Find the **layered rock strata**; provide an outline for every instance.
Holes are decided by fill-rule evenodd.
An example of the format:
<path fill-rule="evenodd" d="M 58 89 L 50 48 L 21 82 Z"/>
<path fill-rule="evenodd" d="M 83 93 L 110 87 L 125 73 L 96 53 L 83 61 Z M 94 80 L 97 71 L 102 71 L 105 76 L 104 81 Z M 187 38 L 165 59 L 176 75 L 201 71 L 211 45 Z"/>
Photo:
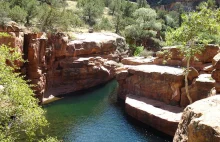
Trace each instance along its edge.
<path fill-rule="evenodd" d="M 175 66 L 184 67 L 186 66 L 186 62 L 184 57 L 185 56 L 181 55 L 180 49 L 176 46 L 171 46 L 173 47 L 164 47 L 163 46 L 162 51 L 158 51 L 156 55 L 158 57 L 154 60 L 154 64 L 161 65 Z M 219 46 L 213 45 L 208 45 L 204 47 L 204 49 L 201 54 L 197 54 L 195 58 L 196 59 L 191 60 L 190 65 L 191 66 L 195 68 L 201 73 L 211 73 L 213 69 L 212 63 L 212 59 L 213 59 L 215 55 L 217 55 L 219 50 Z"/>
<path fill-rule="evenodd" d="M 141 57 L 126 57 L 128 58 L 123 58 L 121 61 L 122 64 L 127 65 L 144 65 L 153 64 L 154 60 L 154 57 L 147 58 Z"/>
<path fill-rule="evenodd" d="M 47 98 L 80 90 L 95 86 L 108 81 L 114 77 L 120 66 L 118 63 L 123 57 L 127 57 L 127 47 L 124 38 L 112 33 L 85 33 L 81 34 L 67 33 L 50 34 L 40 33 L 35 33 L 23 34 L 18 27 L 13 25 L 13 26 L 0 27 L 0 31 L 9 33 L 11 37 L 4 37 L 0 38 L 0 44 L 4 44 L 19 49 L 19 52 L 23 54 L 23 58 L 28 61 L 21 65 L 20 65 L 23 75 L 26 75 L 26 79 L 30 80 L 30 84 L 32 84 L 32 88 L 35 92 L 37 98 L 41 101 L 45 98 Z"/>
<path fill-rule="evenodd" d="M 181 117 L 183 109 L 178 107 L 165 104 L 165 103 L 139 96 L 129 94 L 129 95 L 126 96 L 125 107 L 126 112 L 131 116 L 140 121 L 164 133 L 172 136 L 174 135 Z"/>
<path fill-rule="evenodd" d="M 215 92 L 212 92 L 212 88 L 214 87 L 215 83 L 214 79 L 212 79 L 211 74 L 202 74 L 197 77 L 189 87 L 189 93 L 193 101 L 194 102 L 198 100 L 200 100 L 206 98 L 210 96 L 215 95 Z M 180 105 L 181 107 L 185 107 L 190 104 L 185 92 L 185 88 L 184 86 L 181 90 L 181 98 Z"/>
<path fill-rule="evenodd" d="M 180 119 L 182 109 L 178 107 L 180 103 L 181 94 L 180 90 L 184 85 L 184 73 L 181 68 L 177 68 L 165 66 L 151 65 L 139 65 L 137 66 L 128 66 L 127 65 L 128 69 L 120 72 L 116 77 L 119 84 L 118 95 L 120 98 L 125 100 L 125 105 L 126 111 L 129 115 L 142 122 L 153 127 L 154 128 L 167 134 L 173 136 L 177 128 L 178 123 Z M 175 104 L 176 106 L 171 106 Z"/>
<path fill-rule="evenodd" d="M 217 93 L 220 93 L 220 53 L 219 53 L 213 58 L 212 65 L 213 63 L 214 70 L 212 72 L 212 77 L 215 81 L 215 89 Z"/>
<path fill-rule="evenodd" d="M 219 114 L 220 108 L 220 95 L 215 95 L 217 96 L 210 97 L 196 102 L 186 107 L 184 111 L 180 122 L 177 130 L 174 137 L 173 142 L 219 142 L 220 140 L 220 112 Z"/>
<path fill-rule="evenodd" d="M 26 41 L 29 41 L 25 46 L 27 50 L 28 60 L 27 68 L 28 76 L 31 80 L 33 84 L 37 84 L 38 88 L 35 88 L 36 92 L 41 91 L 40 96 L 44 95 L 45 99 L 51 96 L 55 96 L 89 88 L 106 82 L 114 77 L 118 67 L 120 67 L 116 61 L 118 61 L 124 56 L 126 56 L 126 46 L 124 38 L 112 33 L 91 33 L 89 34 L 85 33 L 83 34 L 77 34 L 71 35 L 75 38 L 73 40 L 68 36 L 64 34 L 48 35 L 41 35 L 41 37 L 36 37 L 32 38 L 32 35 L 26 35 Z"/>
<path fill-rule="evenodd" d="M 119 84 L 118 97 L 125 100 L 125 105 L 127 114 L 144 123 L 153 127 L 154 128 L 167 134 L 173 136 L 177 128 L 179 120 L 180 122 L 181 108 L 186 107 L 189 103 L 187 96 L 186 98 L 184 79 L 184 69 L 176 67 L 157 65 L 152 65 L 152 60 L 139 58 L 126 58 L 122 60 L 125 64 L 126 69 L 117 74 L 116 78 Z M 193 102 L 216 94 L 213 88 L 216 82 L 212 79 L 211 74 L 200 74 L 195 68 L 191 67 L 190 72 L 188 76 L 189 88 L 189 92 Z M 176 108 L 174 109 L 167 109 L 167 107 Z M 177 114 L 175 110 L 180 110 Z M 178 56 L 175 58 L 179 58 Z M 145 65 L 138 65 L 143 64 Z"/>
<path fill-rule="evenodd" d="M 120 98 L 125 99 L 125 98 L 127 94 L 131 94 L 148 97 L 149 98 L 164 102 L 168 104 L 174 105 L 178 105 L 180 102 L 180 90 L 184 85 L 184 73 L 182 69 L 181 68 L 177 68 L 165 66 L 151 65 L 140 65 L 138 66 L 130 66 L 127 71 L 124 71 L 120 73 L 116 76 L 117 81 L 118 79 L 119 86 L 119 90 L 118 94 Z"/>

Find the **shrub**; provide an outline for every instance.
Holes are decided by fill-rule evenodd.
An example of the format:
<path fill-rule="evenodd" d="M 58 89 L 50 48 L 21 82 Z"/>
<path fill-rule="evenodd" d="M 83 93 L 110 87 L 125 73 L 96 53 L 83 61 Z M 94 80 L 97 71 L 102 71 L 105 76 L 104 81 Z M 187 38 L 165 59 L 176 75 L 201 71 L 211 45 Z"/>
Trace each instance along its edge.
<path fill-rule="evenodd" d="M 149 50 L 144 49 L 139 55 L 145 57 L 153 56 L 154 52 Z"/>

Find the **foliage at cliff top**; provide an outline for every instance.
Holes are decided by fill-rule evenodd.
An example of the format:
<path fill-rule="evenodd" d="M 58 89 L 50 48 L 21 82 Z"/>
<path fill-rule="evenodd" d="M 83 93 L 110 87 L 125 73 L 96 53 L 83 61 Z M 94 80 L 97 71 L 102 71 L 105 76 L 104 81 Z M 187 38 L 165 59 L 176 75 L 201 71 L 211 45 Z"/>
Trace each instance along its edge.
<path fill-rule="evenodd" d="M 73 0 L 75 1 L 69 0 L 0 0 L 0 25 L 5 24 L 9 21 L 15 21 L 25 29 L 29 31 L 38 32 L 64 32 L 68 31 L 81 32 L 88 32 L 88 30 L 93 28 L 93 31 L 110 31 L 130 38 L 134 38 L 134 35 L 138 33 L 138 37 L 135 40 L 138 38 L 143 40 L 144 32 L 146 36 L 145 39 L 148 39 L 148 42 L 142 44 L 147 48 L 152 48 L 152 50 L 156 51 L 160 49 L 161 45 L 165 39 L 165 32 L 169 27 L 174 28 L 178 28 L 181 24 L 181 14 L 184 13 L 184 6 L 180 3 L 172 5 L 173 9 L 171 11 L 164 9 L 150 8 L 150 5 L 148 3 L 152 2 L 160 4 L 171 0 L 160 0 L 155 1 L 145 0 Z M 148 21 L 148 26 L 150 30 L 147 29 L 147 22 L 140 24 L 137 21 L 137 11 L 140 13 L 147 10 L 137 10 L 141 8 L 145 8 L 150 9 L 156 13 L 156 17 L 151 19 L 153 21 Z M 129 27 L 135 27 L 136 24 L 135 33 L 128 32 Z M 142 33 L 140 31 L 144 24 L 144 29 Z M 145 14 L 152 16 L 152 12 Z M 141 44 L 137 44 L 137 46 L 141 45 Z M 151 23 L 156 22 L 153 24 Z"/>
<path fill-rule="evenodd" d="M 211 43 L 215 43 L 215 44 L 220 42 L 220 9 L 208 8 L 208 3 L 202 3 L 198 8 L 198 12 L 192 12 L 183 16 L 183 21 L 182 26 L 176 29 L 172 29 L 166 33 L 166 39 L 167 45 L 179 45 L 180 49 L 180 50 L 186 58 L 187 64 L 185 76 L 185 87 L 187 96 L 190 102 L 192 104 L 192 100 L 189 93 L 188 86 L 188 82 L 187 78 L 189 73 L 189 69 L 190 63 L 191 58 L 194 58 L 195 54 L 200 53 L 203 49 L 205 44 Z"/>
<path fill-rule="evenodd" d="M 157 36 L 158 31 L 160 31 L 162 27 L 162 26 L 161 22 L 156 19 L 157 18 L 157 14 L 156 11 L 150 8 L 138 8 L 134 13 L 135 20 L 134 24 L 130 25 L 125 28 L 125 33 L 126 37 L 133 39 L 135 42 L 135 43 L 139 42 L 146 47 L 147 47 L 147 42 L 153 42 L 154 44 L 150 44 L 153 46 L 155 44 L 160 44 L 158 42 L 160 41 Z"/>
<path fill-rule="evenodd" d="M 23 139 L 30 141 L 34 140 L 36 132 L 41 132 L 41 128 L 48 125 L 47 121 L 44 115 L 44 111 L 38 104 L 37 99 L 33 97 L 34 94 L 27 82 L 23 80 L 19 73 L 15 73 L 16 66 L 13 61 L 22 61 L 21 55 L 14 50 L 17 48 L 10 48 L 2 44 L 0 47 L 0 104 L 0 141 L 8 142 L 17 141 Z"/>

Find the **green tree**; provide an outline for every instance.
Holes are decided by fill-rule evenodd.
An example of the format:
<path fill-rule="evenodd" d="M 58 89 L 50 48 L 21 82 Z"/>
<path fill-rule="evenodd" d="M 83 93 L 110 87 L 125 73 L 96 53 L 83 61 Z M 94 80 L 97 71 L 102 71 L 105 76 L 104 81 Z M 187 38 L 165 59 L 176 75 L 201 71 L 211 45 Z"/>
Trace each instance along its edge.
<path fill-rule="evenodd" d="M 10 8 L 9 9 L 10 4 L 8 2 L 0 1 L 0 25 L 4 25 L 12 19 L 9 18 L 9 14 Z"/>
<path fill-rule="evenodd" d="M 111 30 L 112 28 L 113 27 L 111 22 L 110 22 L 108 18 L 102 17 L 102 18 L 94 27 L 95 30 Z"/>
<path fill-rule="evenodd" d="M 9 0 L 10 4 L 11 4 L 10 7 L 12 8 L 16 6 L 18 6 L 22 9 L 27 12 L 26 19 L 25 17 L 26 21 L 26 25 L 30 25 L 31 24 L 31 20 L 35 18 L 36 18 L 37 15 L 39 11 L 39 1 L 35 0 Z"/>
<path fill-rule="evenodd" d="M 125 30 L 125 34 L 127 38 L 134 40 L 136 45 L 139 45 L 141 44 L 147 47 L 147 43 L 151 42 L 153 43 L 152 46 L 155 45 L 155 47 L 158 47 L 160 42 L 160 41 L 161 40 L 157 39 L 157 35 L 158 31 L 160 31 L 162 27 L 161 23 L 155 18 L 157 18 L 157 14 L 156 11 L 150 8 L 140 8 L 135 11 L 133 15 L 135 19 L 135 20 L 134 24 L 132 24 L 126 27 Z M 139 43 L 140 41 L 140 44 Z"/>
<path fill-rule="evenodd" d="M 118 14 L 124 10 L 125 2 L 125 0 L 112 0 L 110 6 L 109 7 L 111 11 L 112 16 L 113 15 Z"/>
<path fill-rule="evenodd" d="M 34 136 L 41 131 L 42 127 L 49 125 L 45 117 L 45 112 L 38 104 L 39 101 L 34 97 L 34 92 L 30 88 L 30 87 L 20 74 L 15 72 L 15 69 L 19 69 L 18 68 L 16 63 L 23 62 L 22 55 L 15 50 L 18 48 L 11 48 L 5 45 L 0 45 L 0 92 L 0 141 L 6 142 L 10 142 L 19 141 L 23 139 L 28 141 L 32 141 L 36 139 L 40 140 Z M 56 138 L 49 137 L 44 140 L 40 141 L 51 141 L 55 142 L 58 141 Z M 10 37 L 10 35 L 6 33 L 0 33 L 0 38 L 5 37 Z"/>
<path fill-rule="evenodd" d="M 188 86 L 188 78 L 190 63 L 190 59 L 194 58 L 195 54 L 200 53 L 204 49 L 204 45 L 208 44 L 209 43 L 215 43 L 219 42 L 220 32 L 220 11 L 219 9 L 215 10 L 206 8 L 208 7 L 207 3 L 204 3 L 199 7 L 200 11 L 196 12 L 192 12 L 187 15 L 183 15 L 183 22 L 181 26 L 175 30 L 174 28 L 166 33 L 166 39 L 167 45 L 181 45 L 180 50 L 185 57 L 187 62 L 186 68 L 185 71 L 185 87 L 187 96 L 191 104 L 192 100 L 189 93 Z"/>
<path fill-rule="evenodd" d="M 114 9 L 112 8 L 111 8 L 113 16 L 113 26 L 114 24 L 115 31 L 117 34 L 121 34 L 122 30 L 123 31 L 126 26 L 132 24 L 133 22 L 134 21 L 132 16 L 133 16 L 134 11 L 137 9 L 137 5 L 133 3 L 129 2 L 131 1 L 119 0 L 114 0 L 113 2 L 112 0 L 112 5 L 114 5 Z"/>
<path fill-rule="evenodd" d="M 80 19 L 76 13 L 71 10 L 67 9 L 64 7 L 60 7 L 60 5 L 58 4 L 53 4 L 49 5 L 48 3 L 42 3 L 40 7 L 41 11 L 39 11 L 38 16 L 39 22 L 37 27 L 42 31 L 47 32 L 67 31 L 71 29 L 70 28 L 75 26 L 79 26 L 83 24 L 82 20 Z"/>
<path fill-rule="evenodd" d="M 91 26 L 93 26 L 95 24 L 95 20 L 100 16 L 103 14 L 104 5 L 104 1 L 96 0 L 79 0 L 77 4 L 77 5 L 80 9 L 81 7 L 83 11 L 83 15 L 86 22 Z"/>
<path fill-rule="evenodd" d="M 138 9 L 139 8 L 145 7 L 144 8 L 146 7 L 149 8 L 149 6 L 146 0 L 137 0 Z"/>
<path fill-rule="evenodd" d="M 132 17 L 132 15 L 135 11 L 137 9 L 137 5 L 136 4 L 129 1 L 126 1 L 124 5 L 123 11 L 124 9 L 123 13 L 123 17 Z"/>
<path fill-rule="evenodd" d="M 23 9 L 18 6 L 16 6 L 12 8 L 9 13 L 9 16 L 13 21 L 18 22 L 24 23 L 26 19 L 27 15 L 27 12 Z"/>
<path fill-rule="evenodd" d="M 17 66 L 12 62 L 16 60 L 21 62 L 21 55 L 13 49 L 8 47 L 4 45 L 1 45 L 0 50 L 0 55 L 1 53 L 0 60 L 0 85 L 0 107 L 1 105 L 0 114 L 0 140 L 7 140 L 14 141 L 18 140 L 21 136 L 26 135 L 26 138 L 30 137 L 30 138 L 34 136 L 36 132 L 42 127 L 47 125 L 47 122 L 44 116 L 44 112 L 42 108 L 38 106 L 38 102 L 33 96 L 33 92 L 27 84 L 19 74 L 14 72 L 14 68 Z M 9 61 L 11 66 L 7 66 Z"/>

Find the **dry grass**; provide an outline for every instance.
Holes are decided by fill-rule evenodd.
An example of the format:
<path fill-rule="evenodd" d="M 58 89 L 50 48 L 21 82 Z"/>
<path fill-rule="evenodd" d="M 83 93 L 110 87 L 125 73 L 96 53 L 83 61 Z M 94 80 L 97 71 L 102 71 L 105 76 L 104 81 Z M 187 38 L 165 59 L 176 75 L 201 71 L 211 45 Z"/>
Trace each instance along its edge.
<path fill-rule="evenodd" d="M 68 5 L 67 8 L 68 9 L 72 9 L 73 10 L 77 9 L 76 4 L 77 6 L 77 2 L 76 1 L 72 1 L 68 0 L 69 1 L 66 1 Z"/>
<path fill-rule="evenodd" d="M 72 33 L 73 32 L 80 33 L 87 33 L 89 28 L 90 27 L 86 25 L 83 27 L 71 28 Z M 68 5 L 66 8 L 66 9 L 70 9 L 74 11 L 77 11 L 78 9 L 76 5 L 77 5 L 77 1 L 72 1 L 68 0 L 66 1 Z M 98 17 L 97 21 L 98 20 L 102 18 L 103 17 L 108 18 L 109 21 L 112 21 L 113 17 L 112 15 L 109 15 L 109 8 L 107 7 L 105 7 L 103 13 L 102 17 L 100 17 L 102 16 Z M 107 32 L 105 31 L 101 30 L 103 31 L 99 31 L 102 32 Z"/>

